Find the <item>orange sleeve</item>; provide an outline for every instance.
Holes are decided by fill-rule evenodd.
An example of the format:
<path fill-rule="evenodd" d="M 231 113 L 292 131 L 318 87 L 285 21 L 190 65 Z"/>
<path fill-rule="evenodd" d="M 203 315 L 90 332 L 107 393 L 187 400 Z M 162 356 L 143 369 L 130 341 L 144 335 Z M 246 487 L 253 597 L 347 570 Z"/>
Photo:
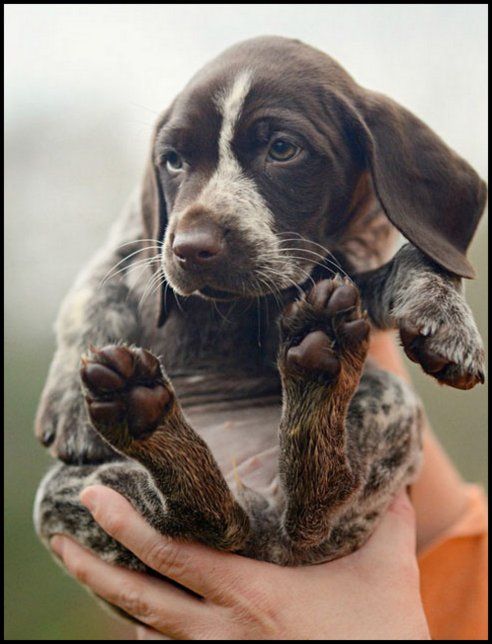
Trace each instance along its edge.
<path fill-rule="evenodd" d="M 487 604 L 488 581 L 487 574 L 487 502 L 484 492 L 479 486 L 469 485 L 467 490 L 468 500 L 465 511 L 458 521 L 420 554 L 419 561 L 421 580 L 421 590 L 424 608 L 433 640 L 484 640 L 488 639 Z"/>

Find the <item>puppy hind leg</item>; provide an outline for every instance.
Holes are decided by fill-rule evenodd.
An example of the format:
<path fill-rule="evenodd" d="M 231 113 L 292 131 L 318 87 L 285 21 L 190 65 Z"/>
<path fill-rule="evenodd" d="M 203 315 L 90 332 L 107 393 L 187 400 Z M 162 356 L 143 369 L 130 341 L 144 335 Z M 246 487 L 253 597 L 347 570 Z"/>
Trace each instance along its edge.
<path fill-rule="evenodd" d="M 121 453 L 138 461 L 150 474 L 157 488 L 164 497 L 167 511 L 164 530 L 167 534 L 197 538 L 220 549 L 239 550 L 246 540 L 249 530 L 249 520 L 244 511 L 234 498 L 207 445 L 186 421 L 171 384 L 163 372 L 157 358 L 143 349 L 120 346 L 109 346 L 101 349 L 94 349 L 82 366 L 81 376 L 86 390 L 87 409 L 93 425 L 103 438 Z"/>
<path fill-rule="evenodd" d="M 125 496 L 137 510 L 142 515 L 151 522 L 161 521 L 165 515 L 165 508 L 148 475 L 138 464 L 126 460 L 102 465 L 72 465 L 58 464 L 49 471 L 39 485 L 34 505 L 34 523 L 36 531 L 44 544 L 49 550 L 49 540 L 56 534 L 68 535 L 109 563 L 140 571 L 146 570 L 146 566 L 124 547 L 105 533 L 95 521 L 90 513 L 80 502 L 79 495 L 85 487 L 95 484 L 102 484 L 111 487 Z"/>

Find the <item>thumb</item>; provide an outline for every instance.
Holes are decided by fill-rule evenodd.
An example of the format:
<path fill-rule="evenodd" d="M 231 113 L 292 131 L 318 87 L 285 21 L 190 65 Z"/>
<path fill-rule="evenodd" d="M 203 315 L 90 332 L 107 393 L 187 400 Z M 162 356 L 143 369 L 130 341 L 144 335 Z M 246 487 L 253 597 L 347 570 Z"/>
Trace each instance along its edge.
<path fill-rule="evenodd" d="M 400 562 L 406 556 L 414 558 L 416 553 L 416 516 L 414 508 L 406 491 L 401 491 L 393 500 L 377 528 L 363 549 L 375 557 L 382 556 L 387 560 L 393 556 Z"/>

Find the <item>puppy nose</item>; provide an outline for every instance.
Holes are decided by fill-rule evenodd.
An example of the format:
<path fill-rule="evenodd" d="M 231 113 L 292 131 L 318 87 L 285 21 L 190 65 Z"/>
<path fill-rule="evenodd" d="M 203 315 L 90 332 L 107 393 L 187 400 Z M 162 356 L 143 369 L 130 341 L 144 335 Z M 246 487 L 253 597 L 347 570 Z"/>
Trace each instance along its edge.
<path fill-rule="evenodd" d="M 172 245 L 173 252 L 181 263 L 185 265 L 194 264 L 204 266 L 209 266 L 219 259 L 224 247 L 224 240 L 219 228 L 213 225 L 207 225 L 203 225 L 179 231 L 179 228 L 176 232 Z"/>

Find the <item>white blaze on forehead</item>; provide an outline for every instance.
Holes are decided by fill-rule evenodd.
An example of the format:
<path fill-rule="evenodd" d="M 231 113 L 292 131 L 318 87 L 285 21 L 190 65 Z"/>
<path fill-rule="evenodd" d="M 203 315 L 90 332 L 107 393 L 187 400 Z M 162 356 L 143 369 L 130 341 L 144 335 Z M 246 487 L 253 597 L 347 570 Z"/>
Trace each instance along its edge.
<path fill-rule="evenodd" d="M 232 252 L 238 254 L 246 252 L 246 256 L 256 264 L 256 269 L 251 269 L 251 275 L 259 285 L 261 275 L 271 282 L 275 281 L 277 289 L 292 286 L 292 279 L 299 281 L 303 276 L 299 277 L 293 269 L 293 263 L 280 253 L 280 241 L 274 231 L 274 216 L 253 178 L 247 176 L 233 152 L 232 145 L 244 106 L 252 85 L 253 73 L 249 70 L 244 70 L 235 77 L 228 87 L 221 89 L 214 98 L 214 103 L 222 118 L 217 144 L 218 148 L 218 164 L 212 175 L 192 204 L 193 208 L 202 207 L 224 231 L 229 230 L 240 234 L 232 235 Z M 180 213 L 176 212 L 173 216 L 178 220 L 186 215 L 190 207 L 186 206 Z M 170 247 L 171 225 L 166 229 L 166 246 Z M 279 265 L 284 266 L 282 275 L 278 270 Z M 173 280 L 169 278 L 171 285 Z"/>
<path fill-rule="evenodd" d="M 218 215 L 223 222 L 228 221 L 248 234 L 253 235 L 261 231 L 265 237 L 273 235 L 270 226 L 273 221 L 273 216 L 258 190 L 254 181 L 244 175 L 243 171 L 232 149 L 232 143 L 238 122 L 244 106 L 245 100 L 251 87 L 252 75 L 251 71 L 245 70 L 238 75 L 229 87 L 219 93 L 215 100 L 217 106 L 222 116 L 222 123 L 218 143 L 219 156 L 217 169 L 200 195 L 200 202 Z"/>
<path fill-rule="evenodd" d="M 222 117 L 221 129 L 218 138 L 218 165 L 209 180 L 193 203 L 193 207 L 202 207 L 223 230 L 231 230 L 241 234 L 232 237 L 243 240 L 248 251 L 260 266 L 266 266 L 278 250 L 279 241 L 273 230 L 274 215 L 265 201 L 253 179 L 245 175 L 241 166 L 232 149 L 232 144 L 248 93 L 251 87 L 252 75 L 251 71 L 242 71 L 229 86 L 221 90 L 215 97 L 215 104 Z M 170 245 L 171 226 L 167 227 L 165 244 Z M 180 213 L 175 213 L 176 219 L 186 215 L 187 207 Z M 238 245 L 235 252 L 240 252 L 242 248 Z"/>
<path fill-rule="evenodd" d="M 251 87 L 251 72 L 246 70 L 240 73 L 235 79 L 231 88 L 227 92 L 222 92 L 216 101 L 223 118 L 219 139 L 219 166 L 221 161 L 233 159 L 231 144 L 234 133 L 235 126 L 240 116 L 245 99 Z"/>

